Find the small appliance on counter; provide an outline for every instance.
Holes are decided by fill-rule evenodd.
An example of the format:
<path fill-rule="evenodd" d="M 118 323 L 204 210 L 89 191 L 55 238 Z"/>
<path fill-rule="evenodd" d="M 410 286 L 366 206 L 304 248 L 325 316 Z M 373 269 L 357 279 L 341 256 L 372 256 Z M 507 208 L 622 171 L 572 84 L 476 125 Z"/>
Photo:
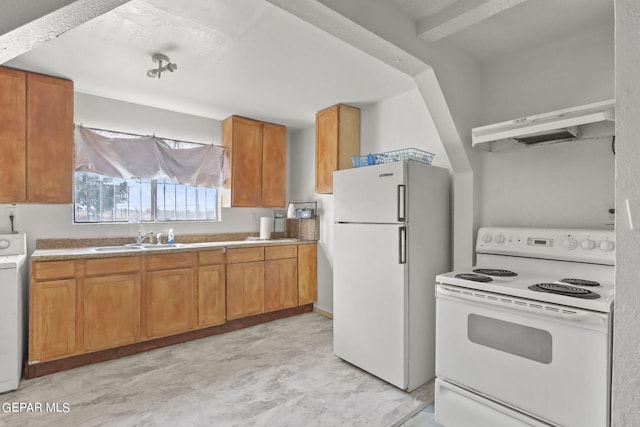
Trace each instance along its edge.
<path fill-rule="evenodd" d="M 314 210 L 311 208 L 297 208 L 295 211 L 295 217 L 298 218 L 303 218 L 308 219 L 313 218 L 314 214 Z"/>
<path fill-rule="evenodd" d="M 276 229 L 279 228 L 278 221 L 283 221 L 284 238 L 294 238 L 299 240 L 314 241 L 318 241 L 319 231 L 318 206 L 318 201 L 301 201 L 299 202 L 290 202 L 287 210 L 274 209 L 273 220 L 273 225 L 272 232 L 276 232 Z"/>

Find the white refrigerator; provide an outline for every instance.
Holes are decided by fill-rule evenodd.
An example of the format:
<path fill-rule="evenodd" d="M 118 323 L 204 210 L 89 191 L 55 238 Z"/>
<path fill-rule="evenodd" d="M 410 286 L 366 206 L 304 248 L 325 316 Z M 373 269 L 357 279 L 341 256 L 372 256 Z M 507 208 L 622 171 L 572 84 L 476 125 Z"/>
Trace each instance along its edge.
<path fill-rule="evenodd" d="M 435 377 L 435 275 L 450 271 L 450 243 L 449 170 L 411 161 L 403 161 L 334 172 L 334 243 L 333 280 L 334 352 L 336 356 L 404 390 L 411 391 Z"/>

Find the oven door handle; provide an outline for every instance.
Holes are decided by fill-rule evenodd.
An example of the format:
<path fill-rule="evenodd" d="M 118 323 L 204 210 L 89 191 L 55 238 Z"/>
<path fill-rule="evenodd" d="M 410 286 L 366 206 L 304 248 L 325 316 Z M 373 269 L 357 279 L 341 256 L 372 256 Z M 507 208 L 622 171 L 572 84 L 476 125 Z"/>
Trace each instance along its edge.
<path fill-rule="evenodd" d="M 606 332 L 608 328 L 608 318 L 606 314 L 579 309 L 554 305 L 520 298 L 463 288 L 454 287 L 438 284 L 436 288 L 436 298 L 443 298 L 453 301 L 469 303 L 482 307 L 490 307 L 521 315 L 527 314 L 540 319 L 557 321 L 589 329 Z"/>

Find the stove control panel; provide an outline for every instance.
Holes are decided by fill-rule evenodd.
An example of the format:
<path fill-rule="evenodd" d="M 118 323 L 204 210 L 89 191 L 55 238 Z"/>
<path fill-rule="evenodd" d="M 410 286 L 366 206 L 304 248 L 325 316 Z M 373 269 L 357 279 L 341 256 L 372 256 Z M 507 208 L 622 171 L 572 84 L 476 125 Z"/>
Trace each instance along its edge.
<path fill-rule="evenodd" d="M 476 247 L 476 252 L 481 253 L 507 255 L 546 259 L 552 259 L 601 264 L 614 265 L 615 257 L 615 245 L 614 232 L 610 230 L 569 229 L 532 228 L 481 227 L 478 232 Z"/>

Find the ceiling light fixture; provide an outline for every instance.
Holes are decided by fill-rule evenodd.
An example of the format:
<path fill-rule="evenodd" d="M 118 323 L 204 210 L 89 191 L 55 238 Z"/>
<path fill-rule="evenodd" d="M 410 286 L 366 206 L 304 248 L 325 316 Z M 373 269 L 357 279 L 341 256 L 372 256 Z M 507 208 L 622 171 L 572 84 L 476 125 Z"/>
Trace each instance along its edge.
<path fill-rule="evenodd" d="M 147 71 L 147 76 L 151 78 L 156 78 L 154 77 L 160 78 L 162 72 L 167 72 L 165 71 L 173 72 L 177 70 L 177 64 L 170 62 L 169 58 L 165 55 L 160 53 L 155 53 L 152 57 L 153 62 L 158 63 L 158 67 L 151 69 Z M 167 63 L 164 66 L 163 63 Z"/>

